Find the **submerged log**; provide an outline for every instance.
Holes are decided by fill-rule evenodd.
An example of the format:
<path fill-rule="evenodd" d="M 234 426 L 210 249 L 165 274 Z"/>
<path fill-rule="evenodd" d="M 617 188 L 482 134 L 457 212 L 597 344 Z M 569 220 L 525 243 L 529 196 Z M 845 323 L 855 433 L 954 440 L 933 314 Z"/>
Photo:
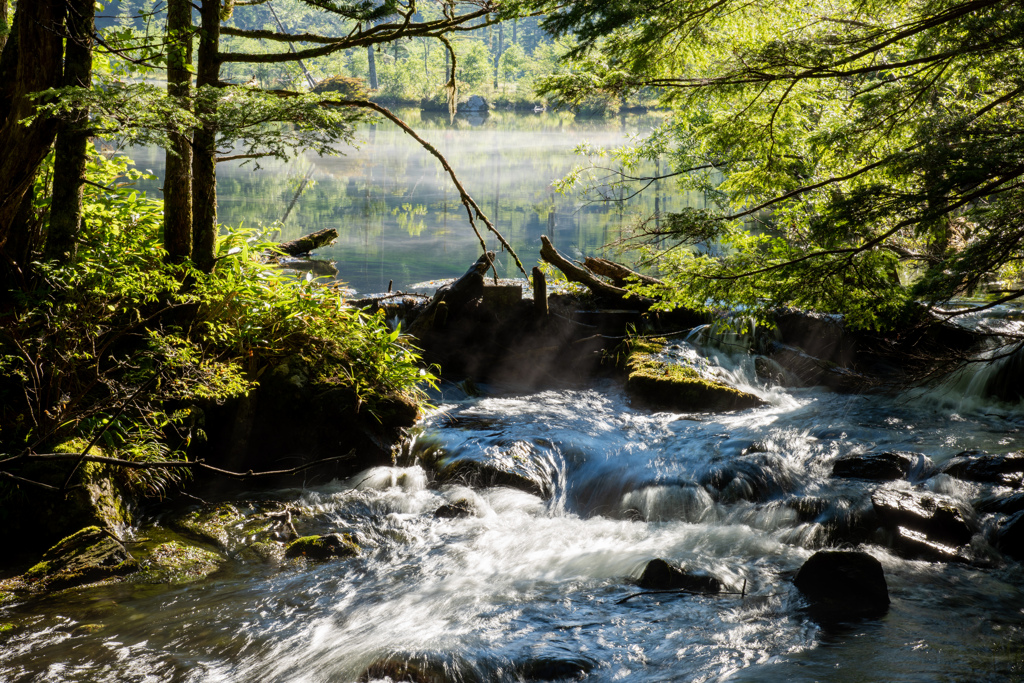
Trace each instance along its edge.
<path fill-rule="evenodd" d="M 331 227 L 314 233 L 309 234 L 292 241 L 280 243 L 274 246 L 273 251 L 265 253 L 264 259 L 270 261 L 281 255 L 291 256 L 295 257 L 331 243 L 338 237 L 337 231 Z"/>
<path fill-rule="evenodd" d="M 589 270 L 569 261 L 556 250 L 547 236 L 541 235 L 542 246 L 540 252 L 542 259 L 562 271 L 568 280 L 582 284 L 597 296 L 614 301 L 627 308 L 647 308 L 650 304 L 650 300 L 633 294 L 622 288 L 606 282 L 595 275 Z"/>
<path fill-rule="evenodd" d="M 596 274 L 609 278 L 617 287 L 622 287 L 631 282 L 636 282 L 649 285 L 661 285 L 665 284 L 662 280 L 636 272 L 621 264 L 601 258 L 593 257 L 587 257 L 584 261 L 584 266 Z"/>
<path fill-rule="evenodd" d="M 464 275 L 454 282 L 439 288 L 427 306 L 413 321 L 409 329 L 414 336 L 420 336 L 438 326 L 442 326 L 450 313 L 459 310 L 467 303 L 481 296 L 483 292 L 484 282 L 484 275 L 493 262 L 496 253 L 488 251 L 479 258 L 467 271 Z"/>

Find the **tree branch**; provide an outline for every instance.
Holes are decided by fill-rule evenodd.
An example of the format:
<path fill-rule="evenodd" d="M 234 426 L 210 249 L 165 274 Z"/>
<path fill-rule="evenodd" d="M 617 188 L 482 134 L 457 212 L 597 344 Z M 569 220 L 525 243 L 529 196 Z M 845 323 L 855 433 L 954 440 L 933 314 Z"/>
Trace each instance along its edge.
<path fill-rule="evenodd" d="M 73 453 L 28 454 L 17 458 L 25 460 L 45 460 L 50 461 L 76 459 L 81 457 L 83 462 L 94 462 L 132 469 L 168 469 L 197 468 L 223 476 L 244 480 L 257 477 L 278 476 L 285 476 L 298 473 L 325 463 L 334 462 L 350 458 L 356 453 L 354 449 L 347 454 L 323 459 L 285 470 L 253 472 L 252 470 L 242 473 L 222 469 L 206 464 L 203 460 L 191 461 L 128 461 L 112 457 L 87 455 L 83 456 Z M 0 475 L 16 479 L 21 479 L 5 471 L 0 471 Z M 64 490 L 36 482 L 31 482 L 56 491 Z"/>

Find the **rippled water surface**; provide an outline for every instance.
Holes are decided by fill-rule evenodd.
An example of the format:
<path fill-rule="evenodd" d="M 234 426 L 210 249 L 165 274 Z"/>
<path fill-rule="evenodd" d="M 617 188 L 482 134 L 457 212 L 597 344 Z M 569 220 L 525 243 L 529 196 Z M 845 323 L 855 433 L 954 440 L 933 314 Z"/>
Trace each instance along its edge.
<path fill-rule="evenodd" d="M 451 392 L 424 425 L 410 460 L 399 467 L 371 470 L 349 481 L 273 494 L 307 509 L 296 521 L 300 533 L 354 532 L 364 550 L 358 558 L 315 563 L 293 560 L 265 563 L 236 552 L 222 570 L 205 580 L 173 587 L 124 584 L 78 591 L 0 613 L 0 681 L 351 681 L 418 671 L 419 681 L 482 681 L 553 680 L 587 671 L 586 681 L 690 681 L 1004 681 L 1024 678 L 1024 570 L 989 547 L 984 532 L 972 541 L 973 566 L 904 560 L 871 541 L 862 546 L 884 566 L 892 603 L 886 616 L 824 629 L 807 616 L 791 578 L 813 551 L 833 544 L 832 529 L 800 511 L 804 501 L 856 517 L 879 484 L 830 478 L 831 463 L 841 455 L 874 449 L 916 451 L 940 463 L 965 448 L 999 452 L 1019 449 L 1024 419 L 1015 407 L 965 403 L 952 396 L 907 398 L 838 395 L 816 390 L 770 390 L 747 383 L 769 403 L 761 408 L 714 416 L 636 411 L 613 383 L 521 394 L 494 387 L 482 399 Z M 439 454 L 448 459 L 504 458 L 540 480 L 544 497 L 505 487 L 438 485 L 424 466 Z M 717 577 L 726 585 L 721 595 L 634 594 L 645 563 L 656 556 Z M 982 493 L 979 487 L 940 475 L 915 484 L 969 502 Z M 434 517 L 442 503 L 467 500 L 475 514 L 458 520 Z M 723 361 L 725 371 L 744 383 L 745 364 Z"/>

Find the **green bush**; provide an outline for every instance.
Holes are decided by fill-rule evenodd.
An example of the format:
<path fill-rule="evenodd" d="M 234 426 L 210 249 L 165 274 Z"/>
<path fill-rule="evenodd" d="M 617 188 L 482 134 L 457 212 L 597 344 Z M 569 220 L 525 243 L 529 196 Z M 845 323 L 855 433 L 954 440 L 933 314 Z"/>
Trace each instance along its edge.
<path fill-rule="evenodd" d="M 259 382 L 259 377 L 283 358 L 299 355 L 305 359 L 318 381 L 346 386 L 355 394 L 358 405 L 373 414 L 382 401 L 398 393 L 422 401 L 421 383 L 435 381 L 399 332 L 388 329 L 382 315 L 370 316 L 345 305 L 339 288 L 307 278 L 298 280 L 260 261 L 260 255 L 272 245 L 254 230 L 233 230 L 221 239 L 217 263 L 210 274 L 166 262 L 160 239 L 162 205 L 130 187 L 141 176 L 124 157 L 105 158 L 95 153 L 89 165 L 83 226 L 77 258 L 70 263 L 35 262 L 31 289 L 13 293 L 13 304 L 3 309 L 0 327 L 0 458 L 42 452 L 75 437 L 101 445 L 107 455 L 131 461 L 181 459 L 191 440 L 202 436 L 199 406 L 244 395 Z M 124 475 L 130 487 L 157 494 L 176 482 L 174 470 L 147 470 Z M 9 474 L 28 461 L 16 459 L 0 465 Z M 39 181 L 38 196 L 47 197 L 45 181 Z"/>

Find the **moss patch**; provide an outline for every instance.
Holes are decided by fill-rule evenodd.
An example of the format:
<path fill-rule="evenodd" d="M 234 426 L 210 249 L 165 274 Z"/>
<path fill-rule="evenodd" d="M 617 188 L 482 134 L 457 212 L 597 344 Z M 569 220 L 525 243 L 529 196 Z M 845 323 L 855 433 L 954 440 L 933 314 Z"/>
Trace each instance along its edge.
<path fill-rule="evenodd" d="M 631 341 L 631 348 L 625 363 L 628 374 L 626 385 L 627 392 L 636 400 L 651 407 L 688 412 L 714 412 L 743 409 L 762 405 L 763 401 L 754 395 L 703 377 L 696 369 L 682 364 L 665 362 L 655 355 L 663 346 L 666 340 L 660 339 Z"/>
<path fill-rule="evenodd" d="M 125 575 L 138 569 L 138 563 L 127 551 L 122 544 L 107 531 L 96 526 L 91 526 L 82 529 L 61 541 L 45 553 L 41 561 L 26 572 L 21 578 L 28 590 L 34 593 L 63 589 Z"/>
<path fill-rule="evenodd" d="M 224 561 L 222 557 L 210 551 L 193 546 L 186 545 L 177 541 L 171 541 L 157 546 L 142 564 L 142 571 L 135 579 L 143 583 L 186 583 L 204 578 L 217 571 Z"/>
<path fill-rule="evenodd" d="M 331 534 L 322 536 L 308 536 L 297 539 L 288 545 L 285 550 L 285 557 L 305 557 L 309 559 L 320 560 L 332 558 L 344 558 L 356 556 L 360 550 L 349 534 Z"/>
<path fill-rule="evenodd" d="M 228 503 L 190 511 L 172 520 L 170 527 L 199 541 L 207 543 L 226 550 L 231 549 L 232 542 L 227 528 L 243 521 L 243 515 L 233 506 Z"/>

